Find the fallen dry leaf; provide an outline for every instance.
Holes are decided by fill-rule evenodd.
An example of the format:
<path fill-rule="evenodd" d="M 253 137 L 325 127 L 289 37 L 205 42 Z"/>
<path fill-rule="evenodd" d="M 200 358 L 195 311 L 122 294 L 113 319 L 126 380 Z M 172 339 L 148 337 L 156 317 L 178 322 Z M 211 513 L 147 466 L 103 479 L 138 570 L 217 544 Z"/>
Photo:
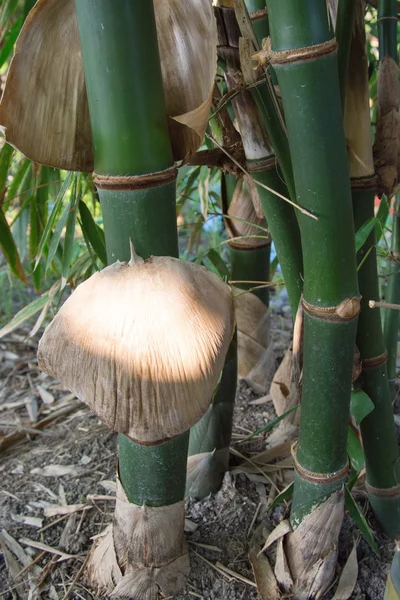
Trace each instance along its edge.
<path fill-rule="evenodd" d="M 75 476 L 81 473 L 83 471 L 75 465 L 66 465 L 52 464 L 46 466 L 42 468 L 35 468 L 30 471 L 31 474 L 38 475 L 45 477 L 54 477 L 71 476 L 71 475 Z"/>
<path fill-rule="evenodd" d="M 333 600 L 347 600 L 351 597 L 357 581 L 358 575 L 357 545 L 355 541 L 350 554 L 345 564 L 340 577 L 338 586 L 334 595 Z"/>

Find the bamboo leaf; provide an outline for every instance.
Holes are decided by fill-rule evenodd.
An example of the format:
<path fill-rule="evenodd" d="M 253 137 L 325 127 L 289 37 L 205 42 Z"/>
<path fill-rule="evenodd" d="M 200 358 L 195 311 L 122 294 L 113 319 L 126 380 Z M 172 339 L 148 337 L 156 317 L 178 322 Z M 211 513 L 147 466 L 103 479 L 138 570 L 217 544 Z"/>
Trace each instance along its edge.
<path fill-rule="evenodd" d="M 356 249 L 357 253 L 363 246 L 367 240 L 369 236 L 375 227 L 377 222 L 375 217 L 373 217 L 366 221 L 359 229 L 355 235 Z"/>
<path fill-rule="evenodd" d="M 218 272 L 222 279 L 229 279 L 230 275 L 229 271 L 224 261 L 218 252 L 212 248 L 211 248 L 207 254 L 207 256 Z"/>
<path fill-rule="evenodd" d="M 48 301 L 50 295 L 50 291 L 48 291 L 32 302 L 27 306 L 17 313 L 10 322 L 0 329 L 0 339 L 7 335 L 19 327 L 25 322 L 31 318 L 36 314 L 41 311 Z"/>
<path fill-rule="evenodd" d="M 70 208 L 67 218 L 62 263 L 62 276 L 61 289 L 63 289 L 67 283 L 72 256 L 73 246 L 75 236 L 75 231 L 77 215 L 77 210 L 81 195 L 81 177 L 78 175 L 71 199 Z"/>
<path fill-rule="evenodd" d="M 357 474 L 358 475 L 365 464 L 365 458 L 363 449 L 359 440 L 356 434 L 350 426 L 348 429 L 347 450 L 350 459 L 351 465 Z"/>
<path fill-rule="evenodd" d="M 351 391 L 350 409 L 351 413 L 357 424 L 360 424 L 363 419 L 374 410 L 374 404 L 370 398 L 362 389 Z"/>
<path fill-rule="evenodd" d="M 27 159 L 23 159 L 20 163 L 14 176 L 12 181 L 8 187 L 6 197 L 6 201 L 4 206 L 6 212 L 9 207 L 14 199 L 20 191 L 22 189 L 28 188 L 27 183 L 30 179 L 32 175 L 32 163 Z"/>
<path fill-rule="evenodd" d="M 2 203 L 3 195 L 5 194 L 7 179 L 8 174 L 13 156 L 14 150 L 10 145 L 6 143 L 3 147 L 0 153 L 0 206 Z"/>
<path fill-rule="evenodd" d="M 0 8 L 0 27 L 1 29 L 5 28 L 9 20 L 13 14 L 17 5 L 18 0 L 5 0 L 5 1 L 2 8 Z"/>
<path fill-rule="evenodd" d="M 268 507 L 268 510 L 271 510 L 285 501 L 290 499 L 292 497 L 294 488 L 294 483 L 292 482 L 278 495 Z"/>
<path fill-rule="evenodd" d="M 355 542 L 348 558 L 342 571 L 337 589 L 332 600 L 348 600 L 351 596 L 354 590 L 357 581 L 358 573 L 357 548 L 357 542 Z"/>
<path fill-rule="evenodd" d="M 255 432 L 251 434 L 242 440 L 243 442 L 253 438 L 254 437 L 259 435 L 275 427 L 276 425 L 290 414 L 299 408 L 300 404 L 297 404 L 297 405 L 291 408 L 284 413 L 278 417 L 275 418 L 275 419 L 264 426 L 260 428 Z"/>
<path fill-rule="evenodd" d="M 13 50 L 14 45 L 18 36 L 23 23 L 23 17 L 18 18 L 7 32 L 2 41 L 2 46 L 0 52 L 0 70 L 7 60 L 11 57 Z"/>
<path fill-rule="evenodd" d="M 60 217 L 57 222 L 55 229 L 52 235 L 47 258 L 46 269 L 47 270 L 52 262 L 59 246 L 62 233 L 66 223 L 71 206 L 71 201 L 65 207 Z"/>
<path fill-rule="evenodd" d="M 0 208 L 0 247 L 3 252 L 9 266 L 12 271 L 21 282 L 27 283 L 26 277 L 15 242 L 9 225 L 1 207 Z"/>
<path fill-rule="evenodd" d="M 378 211 L 376 215 L 376 228 L 375 226 L 376 243 L 378 244 L 383 234 L 386 223 L 389 213 L 389 202 L 386 196 L 384 195 L 381 200 Z"/>
<path fill-rule="evenodd" d="M 353 497 L 350 491 L 345 487 L 345 502 L 346 508 L 350 514 L 365 540 L 377 556 L 379 556 L 379 553 L 377 545 L 374 539 L 372 531 L 369 526 L 364 516 L 361 511 L 360 507 Z"/>
<path fill-rule="evenodd" d="M 38 250 L 36 254 L 34 270 L 38 266 L 49 238 L 51 231 L 53 227 L 58 214 L 62 206 L 63 201 L 70 184 L 72 176 L 72 173 L 68 173 L 59 193 L 49 218 L 44 229 L 40 242 Z"/>
<path fill-rule="evenodd" d="M 106 265 L 107 261 L 106 249 L 104 239 L 103 232 L 99 226 L 95 222 L 91 213 L 86 204 L 82 200 L 79 203 L 79 211 L 81 219 L 81 223 L 82 231 L 96 254 L 103 264 Z"/>

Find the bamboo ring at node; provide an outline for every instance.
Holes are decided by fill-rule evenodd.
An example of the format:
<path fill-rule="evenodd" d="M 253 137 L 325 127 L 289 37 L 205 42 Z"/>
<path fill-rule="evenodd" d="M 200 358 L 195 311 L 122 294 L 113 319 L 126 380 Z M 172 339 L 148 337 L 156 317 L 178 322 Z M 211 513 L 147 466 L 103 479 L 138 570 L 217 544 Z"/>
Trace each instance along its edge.
<path fill-rule="evenodd" d="M 375 173 L 364 177 L 351 178 L 350 181 L 352 190 L 358 190 L 362 191 L 371 190 L 375 190 L 377 186 L 377 177 Z"/>
<path fill-rule="evenodd" d="M 295 469 L 302 479 L 309 482 L 314 484 L 327 485 L 346 478 L 348 471 L 349 467 L 348 462 L 340 470 L 333 473 L 325 474 L 320 473 L 316 473 L 304 468 L 297 459 L 297 441 L 292 444 L 291 448 L 291 452 L 294 463 Z"/>
<path fill-rule="evenodd" d="M 263 172 L 270 169 L 278 167 L 278 162 L 275 155 L 271 155 L 262 159 L 254 160 L 250 160 L 246 162 L 246 168 L 249 173 L 254 173 Z"/>
<path fill-rule="evenodd" d="M 361 298 L 359 297 L 348 298 L 342 301 L 339 305 L 331 307 L 323 307 L 310 304 L 302 297 L 301 302 L 305 313 L 312 317 L 323 320 L 341 322 L 347 322 L 352 320 L 357 317 L 360 311 L 360 306 Z"/>
<path fill-rule="evenodd" d="M 252 22 L 257 21 L 263 18 L 267 17 L 268 13 L 267 8 L 262 8 L 264 9 L 261 9 L 249 14 L 250 19 Z"/>
<path fill-rule="evenodd" d="M 319 57 L 331 54 L 337 51 L 337 43 L 335 38 L 326 41 L 319 44 L 309 46 L 300 48 L 296 48 L 282 51 L 272 51 L 270 43 L 270 39 L 269 37 L 264 45 L 263 43 L 263 50 L 267 55 L 268 62 L 272 65 L 277 64 L 286 64 L 310 60 L 314 60 Z"/>
<path fill-rule="evenodd" d="M 93 180 L 95 185 L 98 189 L 109 190 L 134 190 L 147 189 L 150 187 L 156 187 L 170 183 L 172 183 L 177 177 L 178 170 L 175 165 L 165 170 L 134 176 L 126 175 L 128 176 L 102 175 L 93 173 Z"/>
<path fill-rule="evenodd" d="M 372 369 L 383 365 L 387 362 L 388 358 L 388 352 L 385 350 L 381 355 L 374 357 L 366 359 L 362 359 L 362 369 L 363 371 Z"/>
<path fill-rule="evenodd" d="M 400 484 L 397 485 L 390 488 L 377 488 L 371 485 L 366 481 L 365 483 L 365 487 L 368 493 L 368 494 L 381 498 L 400 498 Z"/>

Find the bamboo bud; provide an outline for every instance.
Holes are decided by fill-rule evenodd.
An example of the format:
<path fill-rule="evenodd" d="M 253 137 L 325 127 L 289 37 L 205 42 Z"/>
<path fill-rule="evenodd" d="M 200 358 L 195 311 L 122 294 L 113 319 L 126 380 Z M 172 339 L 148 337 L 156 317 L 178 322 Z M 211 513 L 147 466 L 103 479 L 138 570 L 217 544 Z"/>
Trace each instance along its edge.
<path fill-rule="evenodd" d="M 0 106 L 0 124 L 5 127 L 7 141 L 33 161 L 68 170 L 93 171 L 93 148 L 88 106 L 74 0 L 39 0 L 28 16 L 19 36 Z M 217 38 L 215 18 L 209 0 L 188 0 L 183 3 L 179 0 L 154 0 L 155 13 L 162 74 L 171 139 L 175 160 L 188 160 L 201 144 L 207 125 L 217 64 Z"/>
<path fill-rule="evenodd" d="M 152 257 L 143 262 L 116 263 L 95 274 L 76 289 L 47 328 L 39 344 L 38 356 L 41 369 L 58 379 L 88 405 L 110 429 L 123 433 L 138 443 L 153 445 L 186 432 L 206 411 L 212 398 L 234 330 L 233 302 L 230 288 L 216 276 L 199 265 L 168 257 Z"/>

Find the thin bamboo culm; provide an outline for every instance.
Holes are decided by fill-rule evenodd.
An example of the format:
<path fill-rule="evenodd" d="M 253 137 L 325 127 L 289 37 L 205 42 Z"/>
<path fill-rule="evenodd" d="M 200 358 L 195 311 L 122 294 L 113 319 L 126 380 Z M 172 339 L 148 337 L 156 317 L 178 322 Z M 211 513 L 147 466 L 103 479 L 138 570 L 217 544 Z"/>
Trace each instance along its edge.
<path fill-rule="evenodd" d="M 360 423 L 366 463 L 366 486 L 372 507 L 384 531 L 391 537 L 400 535 L 400 496 L 399 475 L 396 471 L 399 463 L 399 452 L 393 415 L 387 367 L 387 354 L 383 338 L 380 311 L 369 307 L 369 300 L 379 300 L 380 295 L 379 288 L 375 230 L 373 230 L 358 254 L 359 271 L 358 278 L 361 297 L 361 311 L 358 322 L 357 345 L 361 355 L 362 373 L 360 379 L 356 384 L 362 387 L 374 404 L 374 410 Z M 365 0 L 356 0 L 355 5 L 355 18 L 351 46 L 345 105 L 345 128 L 348 145 L 355 228 L 359 229 L 365 222 L 374 217 L 374 200 L 377 189 L 377 180 L 374 169 L 370 120 L 368 66 L 366 47 L 364 19 Z"/>

